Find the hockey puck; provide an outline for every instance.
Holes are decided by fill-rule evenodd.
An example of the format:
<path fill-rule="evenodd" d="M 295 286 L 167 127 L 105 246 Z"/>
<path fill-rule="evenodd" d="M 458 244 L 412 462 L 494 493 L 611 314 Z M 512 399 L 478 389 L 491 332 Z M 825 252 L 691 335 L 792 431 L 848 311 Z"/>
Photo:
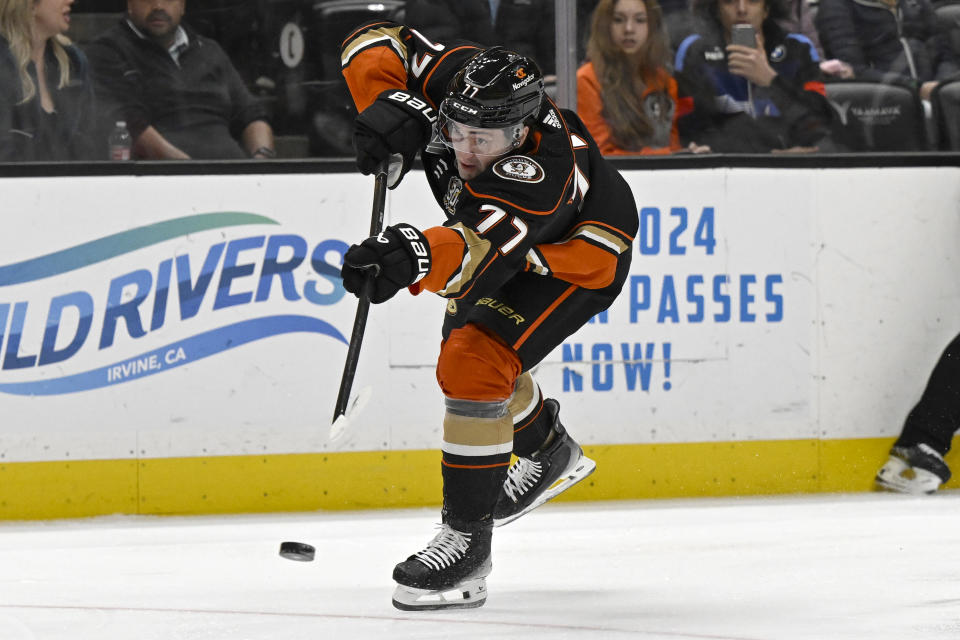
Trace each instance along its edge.
<path fill-rule="evenodd" d="M 284 558 L 291 560 L 305 562 L 313 561 L 315 556 L 315 548 L 309 544 L 291 541 L 286 541 L 281 543 L 280 548 L 279 555 Z"/>

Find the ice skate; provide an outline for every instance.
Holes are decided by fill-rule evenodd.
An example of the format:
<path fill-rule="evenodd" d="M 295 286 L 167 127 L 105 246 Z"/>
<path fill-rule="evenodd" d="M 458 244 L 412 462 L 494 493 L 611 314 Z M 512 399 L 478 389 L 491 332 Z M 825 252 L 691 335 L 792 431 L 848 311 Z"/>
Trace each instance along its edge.
<path fill-rule="evenodd" d="M 939 487 L 950 479 L 951 473 L 943 458 L 938 452 L 928 445 L 922 443 L 909 447 L 894 447 L 891 451 L 889 459 L 877 473 L 876 482 L 879 488 L 895 492 L 918 495 L 935 493 Z"/>
<path fill-rule="evenodd" d="M 554 399 L 546 399 L 543 408 L 553 416 L 552 440 L 546 448 L 533 453 L 530 457 L 521 457 L 511 466 L 499 496 L 494 512 L 494 526 L 500 526 L 516 519 L 565 491 L 591 474 L 596 468 L 595 462 L 584 455 L 580 446 L 568 434 L 558 418 L 559 405 Z"/>
<path fill-rule="evenodd" d="M 393 604 L 396 608 L 408 611 L 481 607 L 485 603 L 487 595 L 485 578 L 492 570 L 491 553 L 492 524 L 482 523 L 442 524 L 440 532 L 426 547 L 395 567 L 392 577 L 398 584 L 393 595 Z"/>

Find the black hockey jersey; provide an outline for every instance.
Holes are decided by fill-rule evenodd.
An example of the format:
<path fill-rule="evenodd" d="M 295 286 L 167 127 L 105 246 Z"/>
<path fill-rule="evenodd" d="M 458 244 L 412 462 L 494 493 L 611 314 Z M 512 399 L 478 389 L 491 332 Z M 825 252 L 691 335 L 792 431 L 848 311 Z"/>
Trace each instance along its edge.
<path fill-rule="evenodd" d="M 603 158 L 585 126 L 573 112 L 560 109 L 546 98 L 537 116 L 537 124 L 521 147 L 496 160 L 478 176 L 464 181 L 457 172 L 454 153 L 435 137 L 420 153 L 429 183 L 448 220 L 441 226 L 425 230 L 434 258 L 432 272 L 411 289 L 428 289 L 448 298 L 470 302 L 497 288 L 519 271 L 536 271 L 590 289 L 619 289 L 626 277 L 638 221 L 636 205 L 629 187 L 612 165 Z M 434 43 L 416 30 L 389 22 L 373 22 L 360 27 L 345 40 L 342 49 L 343 72 L 359 111 L 365 109 L 382 91 L 393 88 L 417 92 L 437 111 L 452 77 L 482 48 L 467 42 Z"/>

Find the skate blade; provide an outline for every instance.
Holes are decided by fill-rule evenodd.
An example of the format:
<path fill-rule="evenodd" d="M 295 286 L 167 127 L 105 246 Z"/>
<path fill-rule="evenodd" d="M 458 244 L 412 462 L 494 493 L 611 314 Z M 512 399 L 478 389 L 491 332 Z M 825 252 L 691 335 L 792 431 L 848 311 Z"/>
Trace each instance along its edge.
<path fill-rule="evenodd" d="M 466 581 L 449 590 L 435 590 L 419 589 L 398 584 L 393 595 L 392 603 L 395 608 L 405 611 L 477 608 L 484 605 L 487 597 L 486 583 L 484 578 Z"/>
<path fill-rule="evenodd" d="M 517 519 L 567 490 L 593 473 L 596 468 L 596 462 L 582 454 L 576 464 L 576 465 L 524 509 L 510 516 L 494 521 L 494 527 L 502 526 Z"/>
<path fill-rule="evenodd" d="M 904 461 L 896 457 L 892 456 L 888 462 L 881 468 L 875 479 L 876 486 L 881 490 L 912 495 L 929 495 L 934 493 L 939 489 L 941 482 L 938 476 L 924 469 L 912 468 Z"/>

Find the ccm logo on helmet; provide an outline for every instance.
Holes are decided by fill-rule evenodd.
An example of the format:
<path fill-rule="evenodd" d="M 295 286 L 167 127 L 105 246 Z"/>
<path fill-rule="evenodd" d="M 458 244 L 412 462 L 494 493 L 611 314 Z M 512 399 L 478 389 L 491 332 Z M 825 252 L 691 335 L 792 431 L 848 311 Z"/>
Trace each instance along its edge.
<path fill-rule="evenodd" d="M 391 100 L 407 105 L 407 106 L 420 112 L 431 122 L 436 121 L 436 116 L 433 112 L 433 109 L 423 100 L 419 98 L 402 91 L 395 91 L 386 97 Z"/>
<path fill-rule="evenodd" d="M 470 115 L 475 115 L 480 112 L 476 109 L 462 103 L 455 101 L 450 101 L 449 105 L 453 108 Z"/>

